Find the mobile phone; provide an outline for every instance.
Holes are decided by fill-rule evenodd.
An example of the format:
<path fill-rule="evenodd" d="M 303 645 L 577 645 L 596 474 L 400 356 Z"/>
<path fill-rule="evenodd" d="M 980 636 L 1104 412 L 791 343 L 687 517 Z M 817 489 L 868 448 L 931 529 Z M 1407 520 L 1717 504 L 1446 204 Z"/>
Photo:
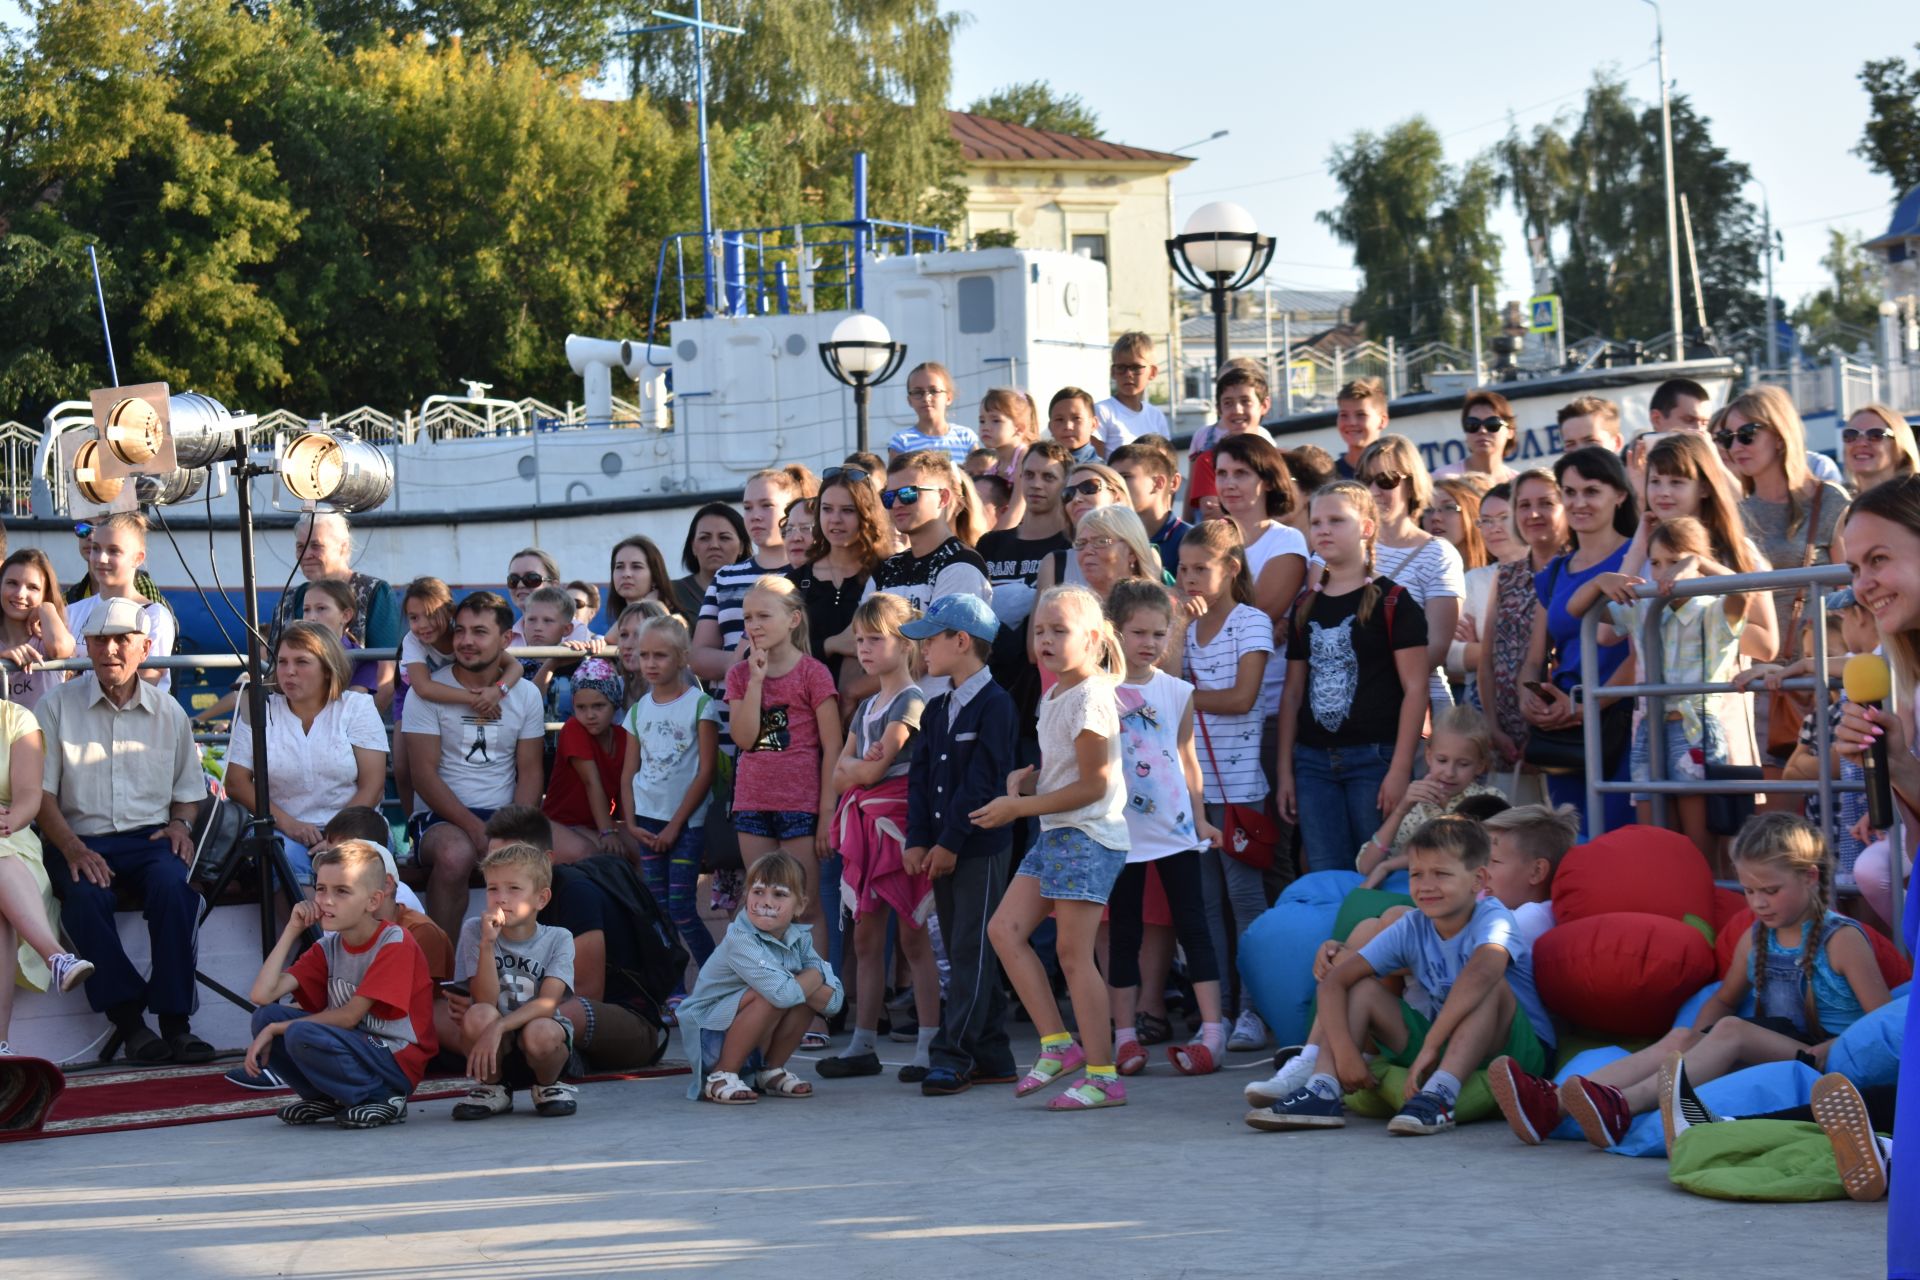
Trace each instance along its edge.
<path fill-rule="evenodd" d="M 1523 687 L 1534 693 L 1536 697 L 1546 701 L 1551 701 L 1547 686 L 1541 681 L 1523 681 Z"/>
<path fill-rule="evenodd" d="M 470 999 L 470 993 L 467 983 L 462 981 L 443 981 L 438 984 L 441 991 L 447 994 L 457 994 Z"/>

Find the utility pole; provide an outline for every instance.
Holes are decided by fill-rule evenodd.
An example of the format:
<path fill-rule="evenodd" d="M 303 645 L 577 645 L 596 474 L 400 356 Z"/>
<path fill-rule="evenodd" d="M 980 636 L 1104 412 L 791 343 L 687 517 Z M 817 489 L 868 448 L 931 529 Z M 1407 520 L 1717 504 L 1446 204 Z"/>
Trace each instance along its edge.
<path fill-rule="evenodd" d="M 1656 10 L 1656 56 L 1660 86 L 1661 114 L 1669 269 L 1670 308 L 1674 339 L 1674 360 L 1684 359 L 1685 348 L 1680 275 L 1679 234 L 1676 201 L 1668 71 L 1664 47 L 1663 21 L 1658 0 L 1642 0 Z"/>
<path fill-rule="evenodd" d="M 1773 273 L 1775 254 L 1775 243 L 1770 214 L 1770 196 L 1765 183 L 1756 177 L 1752 180 L 1761 186 L 1763 194 L 1763 251 L 1765 256 L 1766 296 L 1766 334 L 1767 370 L 1776 370 L 1779 366 L 1778 343 L 1778 322 Z"/>

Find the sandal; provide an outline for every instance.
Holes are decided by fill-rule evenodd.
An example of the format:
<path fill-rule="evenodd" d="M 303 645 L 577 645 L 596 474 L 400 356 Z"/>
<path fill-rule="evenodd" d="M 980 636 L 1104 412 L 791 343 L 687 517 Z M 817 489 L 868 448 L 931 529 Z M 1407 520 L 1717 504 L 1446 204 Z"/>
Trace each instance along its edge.
<path fill-rule="evenodd" d="M 734 1072 L 714 1071 L 706 1076 L 701 1093 L 702 1100 L 725 1105 L 743 1105 L 756 1103 L 759 1095 Z"/>
<path fill-rule="evenodd" d="M 1084 1066 L 1086 1062 L 1084 1050 L 1078 1041 L 1072 1041 L 1057 1054 L 1043 1054 L 1015 1087 L 1015 1098 L 1023 1097 L 1046 1087 L 1061 1077 Z"/>
<path fill-rule="evenodd" d="M 1188 1044 L 1168 1047 L 1167 1054 L 1170 1061 L 1183 1075 L 1196 1076 L 1211 1074 L 1218 1069 L 1216 1061 L 1210 1048 L 1201 1040 L 1196 1039 Z"/>
<path fill-rule="evenodd" d="M 807 1050 L 822 1050 L 830 1047 L 830 1040 L 828 1035 L 824 1032 L 809 1030 L 802 1037 L 799 1048 Z"/>
<path fill-rule="evenodd" d="M 758 1082 L 760 1089 L 768 1096 L 780 1098 L 802 1098 L 811 1097 L 813 1090 L 811 1083 L 782 1067 L 761 1071 Z"/>
<path fill-rule="evenodd" d="M 215 1055 L 215 1048 L 189 1030 L 165 1038 L 174 1063 L 196 1064 L 210 1062 Z"/>
<path fill-rule="evenodd" d="M 1131 1040 L 1118 1047 L 1116 1053 L 1116 1072 L 1122 1076 L 1135 1076 L 1148 1065 L 1149 1056 L 1144 1047 L 1136 1040 Z"/>
<path fill-rule="evenodd" d="M 1141 1012 L 1136 1015 L 1135 1024 L 1139 1042 L 1144 1045 L 1151 1046 L 1167 1042 L 1172 1036 L 1172 1028 L 1170 1022 L 1163 1016 L 1147 1012 Z"/>
<path fill-rule="evenodd" d="M 172 1050 L 152 1029 L 141 1023 L 126 1032 L 115 1030 L 102 1048 L 100 1059 L 103 1063 L 112 1061 L 116 1054 L 123 1054 L 129 1063 L 152 1065 L 162 1064 L 172 1060 Z"/>

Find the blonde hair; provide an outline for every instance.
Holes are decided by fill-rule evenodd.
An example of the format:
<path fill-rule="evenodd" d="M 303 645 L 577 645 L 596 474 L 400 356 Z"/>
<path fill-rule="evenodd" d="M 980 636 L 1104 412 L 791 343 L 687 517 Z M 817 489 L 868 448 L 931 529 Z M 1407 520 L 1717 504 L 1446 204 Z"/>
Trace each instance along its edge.
<path fill-rule="evenodd" d="M 1363 564 L 1366 580 L 1357 603 L 1356 620 L 1361 625 L 1368 623 L 1383 593 L 1374 577 L 1374 566 L 1378 519 L 1378 509 L 1370 487 L 1353 480 L 1338 480 L 1321 487 L 1309 500 L 1309 512 L 1318 501 L 1336 499 L 1348 502 L 1362 522 L 1375 525 L 1375 534 L 1363 534 Z M 1293 610 L 1293 625 L 1300 635 L 1306 635 L 1307 620 L 1315 597 L 1324 589 L 1332 570 L 1324 564 L 1321 576 Z M 1375 445 L 1362 455 L 1362 468 Z M 1405 439 L 1401 437 L 1381 437 L 1385 439 Z"/>
<path fill-rule="evenodd" d="M 1066 484 L 1073 484 L 1073 475 L 1084 472 L 1097 479 L 1115 494 L 1115 503 L 1110 505 L 1130 505 L 1130 491 L 1123 477 L 1111 467 L 1101 462 L 1089 461 L 1074 461 L 1066 469 Z M 1070 512 L 1067 497 L 1063 492 L 1060 507 L 1061 514 L 1066 519 L 1070 533 L 1074 532 L 1075 520 Z"/>
<path fill-rule="evenodd" d="M 387 877 L 384 859 L 379 849 L 371 842 L 359 839 L 346 839 L 325 848 L 314 851 L 310 861 L 316 873 L 322 867 L 337 866 L 367 892 L 384 891 Z"/>
<path fill-rule="evenodd" d="M 1136 563 L 1135 571 L 1127 577 L 1142 577 L 1159 582 L 1163 566 L 1136 512 L 1128 505 L 1116 504 L 1091 510 L 1081 520 L 1075 531 L 1075 537 L 1103 534 L 1118 539 L 1126 546 Z"/>
<path fill-rule="evenodd" d="M 635 618 L 641 619 L 637 636 L 643 638 L 649 635 L 664 635 L 670 645 L 678 654 L 684 666 L 690 655 L 691 641 L 685 624 L 677 617 L 670 614 L 650 614 L 642 612 L 644 605 L 632 605 L 622 617 L 622 622 Z"/>
<path fill-rule="evenodd" d="M 1023 443 L 1030 444 L 1036 440 L 1038 433 L 1036 408 L 1031 397 L 1024 392 L 1013 388 L 991 388 L 982 398 L 980 413 L 999 413 L 1014 422 L 1015 436 Z"/>
<path fill-rule="evenodd" d="M 1181 550 L 1190 545 L 1204 549 L 1215 556 L 1229 559 L 1235 566 L 1229 588 L 1231 598 L 1235 603 L 1251 605 L 1255 600 L 1254 587 L 1243 540 L 1236 523 L 1228 518 L 1200 521 L 1188 529 L 1181 539 Z"/>
<path fill-rule="evenodd" d="M 1491 729 L 1483 714 L 1471 707 L 1457 704 L 1434 717 L 1432 734 L 1429 743 L 1442 732 L 1463 738 L 1472 743 L 1480 755 L 1484 766 L 1491 765 L 1493 758 L 1493 746 Z"/>
<path fill-rule="evenodd" d="M 750 865 L 747 870 L 747 888 L 759 884 L 786 889 L 798 903 L 805 904 L 807 877 L 801 864 L 793 855 L 775 849 Z"/>
<path fill-rule="evenodd" d="M 1780 811 L 1756 815 L 1745 824 L 1735 838 L 1729 852 L 1733 863 L 1776 868 L 1791 876 L 1814 872 L 1808 914 L 1802 922 L 1801 963 L 1808 1033 L 1818 1039 L 1823 1039 L 1813 982 L 1816 961 L 1824 940 L 1822 930 L 1830 893 L 1832 868 L 1826 836 L 1816 827 L 1797 816 Z M 1753 964 L 1756 1007 L 1765 1008 L 1766 956 L 1771 931 L 1755 923 L 1753 935 Z"/>
<path fill-rule="evenodd" d="M 1364 449 L 1355 468 L 1356 475 L 1371 474 L 1377 471 L 1396 472 L 1406 478 L 1403 483 L 1412 485 L 1407 504 L 1409 517 L 1417 521 L 1431 504 L 1433 487 L 1432 479 L 1413 442 L 1406 435 L 1384 434 Z"/>
<path fill-rule="evenodd" d="M 1664 546 L 1678 555 L 1702 558 L 1713 558 L 1712 538 L 1705 524 L 1694 517 L 1675 517 L 1656 524 L 1648 538 L 1649 548 L 1656 543 Z"/>
<path fill-rule="evenodd" d="M 1098 596 L 1087 587 L 1076 585 L 1063 585 L 1050 588 L 1038 598 L 1034 610 L 1036 618 L 1041 609 L 1051 607 L 1058 609 L 1069 626 L 1081 627 L 1088 632 L 1096 646 L 1096 661 L 1102 671 L 1109 675 L 1121 675 L 1125 669 L 1118 636 Z"/>
<path fill-rule="evenodd" d="M 1894 468 L 1897 474 L 1913 474 L 1920 471 L 1920 447 L 1917 447 L 1912 427 L 1900 413 L 1882 403 L 1870 403 L 1856 408 L 1847 421 L 1865 414 L 1875 416 L 1892 434 L 1895 457 Z"/>
<path fill-rule="evenodd" d="M 1554 808 L 1539 803 L 1509 808 L 1482 821 L 1488 832 L 1507 832 L 1520 854 L 1530 859 L 1547 860 L 1555 871 L 1564 855 L 1578 842 L 1581 826 L 1579 812 L 1571 803 Z"/>
<path fill-rule="evenodd" d="M 545 852 L 531 844 L 516 842 L 501 846 L 486 855 L 478 865 L 482 875 L 491 870 L 500 869 L 516 869 L 526 871 L 535 891 L 550 889 L 552 880 L 551 860 Z"/>
<path fill-rule="evenodd" d="M 1804 424 L 1790 396 L 1782 389 L 1762 383 L 1751 388 L 1724 407 L 1727 417 L 1739 412 L 1749 423 L 1773 430 L 1781 439 L 1781 462 L 1788 488 L 1788 537 L 1795 535 L 1804 512 L 1802 502 L 1811 488 L 1819 483 L 1809 470 Z M 1743 492 L 1751 497 L 1755 490 L 1755 478 L 1741 475 L 1740 482 Z"/>
<path fill-rule="evenodd" d="M 818 481 L 810 469 L 803 464 L 793 463 L 784 467 L 766 468 L 755 472 L 748 477 L 747 484 L 758 481 L 784 489 L 798 498 L 812 498 L 818 493 Z"/>
<path fill-rule="evenodd" d="M 796 621 L 791 634 L 792 645 L 803 655 L 811 654 L 811 649 L 807 613 L 795 585 L 791 580 L 780 574 L 767 574 L 757 579 L 742 600 L 758 595 L 772 598 L 785 607 Z"/>
<path fill-rule="evenodd" d="M 985 512 L 971 477 L 943 450 L 921 450 L 903 455 L 892 462 L 888 469 L 888 475 L 904 473 L 935 476 L 943 482 L 954 498 L 948 516 L 949 526 L 964 545 L 972 547 L 989 528 Z"/>
<path fill-rule="evenodd" d="M 852 618 L 852 624 L 872 634 L 906 639 L 901 627 L 921 614 L 907 598 L 887 592 L 878 592 L 859 604 Z"/>
<path fill-rule="evenodd" d="M 312 654 L 320 664 L 325 685 L 325 701 L 331 702 L 339 698 L 349 687 L 352 670 L 341 643 L 328 628 L 318 623 L 303 620 L 287 624 L 282 630 L 275 646 L 276 659 L 281 650 L 292 649 Z"/>

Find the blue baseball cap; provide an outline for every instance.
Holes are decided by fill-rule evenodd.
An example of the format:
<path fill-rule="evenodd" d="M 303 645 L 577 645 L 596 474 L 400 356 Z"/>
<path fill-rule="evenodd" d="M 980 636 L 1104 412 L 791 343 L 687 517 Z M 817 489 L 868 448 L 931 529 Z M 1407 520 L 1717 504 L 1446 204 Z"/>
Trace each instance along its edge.
<path fill-rule="evenodd" d="M 1827 595 L 1824 601 L 1825 608 L 1829 610 L 1840 610 L 1856 607 L 1857 601 L 1851 585 L 1839 589 Z"/>
<path fill-rule="evenodd" d="M 935 599 L 926 614 L 903 625 L 901 633 L 914 640 L 924 640 L 948 631 L 963 632 L 991 643 L 997 635 L 1000 624 L 988 603 L 977 596 L 969 594 L 951 594 Z"/>

